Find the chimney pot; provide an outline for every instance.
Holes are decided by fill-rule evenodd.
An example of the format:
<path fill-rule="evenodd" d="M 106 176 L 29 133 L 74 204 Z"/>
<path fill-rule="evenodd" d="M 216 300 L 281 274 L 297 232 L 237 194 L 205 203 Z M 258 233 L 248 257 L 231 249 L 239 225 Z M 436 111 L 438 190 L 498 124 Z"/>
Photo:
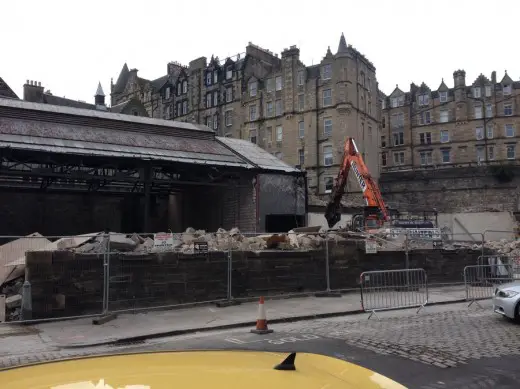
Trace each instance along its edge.
<path fill-rule="evenodd" d="M 27 84 L 29 84 L 29 80 L 27 78 L 26 83 Z"/>
<path fill-rule="evenodd" d="M 38 86 L 41 87 L 41 82 L 38 82 Z"/>

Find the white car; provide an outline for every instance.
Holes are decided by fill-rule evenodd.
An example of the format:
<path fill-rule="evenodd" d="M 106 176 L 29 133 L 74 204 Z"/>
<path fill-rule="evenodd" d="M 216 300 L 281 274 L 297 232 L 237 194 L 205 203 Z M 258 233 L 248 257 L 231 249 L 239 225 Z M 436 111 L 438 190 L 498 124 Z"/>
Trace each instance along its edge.
<path fill-rule="evenodd" d="M 493 294 L 493 308 L 494 312 L 515 320 L 520 322 L 520 280 L 508 283 L 502 284 L 496 287 Z"/>

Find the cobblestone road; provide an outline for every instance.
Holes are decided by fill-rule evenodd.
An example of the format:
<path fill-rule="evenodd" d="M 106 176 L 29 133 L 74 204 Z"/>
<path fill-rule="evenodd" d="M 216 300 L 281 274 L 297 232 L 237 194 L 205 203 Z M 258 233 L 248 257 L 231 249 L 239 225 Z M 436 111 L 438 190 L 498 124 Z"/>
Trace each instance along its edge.
<path fill-rule="evenodd" d="M 515 355 L 520 355 L 520 326 L 502 318 L 488 310 L 481 309 L 475 310 L 464 308 L 465 309 L 428 313 L 422 312 L 417 315 L 402 317 L 384 317 L 380 320 L 374 319 L 361 321 L 345 320 L 345 318 L 338 318 L 305 322 L 298 329 L 291 324 L 278 326 L 279 330 L 290 333 L 311 333 L 330 338 L 342 339 L 348 344 L 386 355 L 390 354 L 445 368 L 467 363 L 469 359 Z"/>

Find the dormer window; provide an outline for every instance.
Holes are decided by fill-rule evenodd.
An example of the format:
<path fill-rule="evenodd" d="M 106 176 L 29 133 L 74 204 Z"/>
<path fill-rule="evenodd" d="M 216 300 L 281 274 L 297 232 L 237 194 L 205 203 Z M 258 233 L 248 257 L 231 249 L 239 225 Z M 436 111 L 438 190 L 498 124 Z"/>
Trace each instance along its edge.
<path fill-rule="evenodd" d="M 476 98 L 480 98 L 481 96 L 481 88 L 479 87 L 474 87 L 473 90 L 473 97 Z"/>
<path fill-rule="evenodd" d="M 208 86 L 212 84 L 212 72 L 207 71 L 209 72 L 206 73 L 206 85 Z"/>
<path fill-rule="evenodd" d="M 394 108 L 399 107 L 404 105 L 404 95 L 401 96 L 392 98 L 391 99 L 391 107 Z"/>
<path fill-rule="evenodd" d="M 165 99 L 169 99 L 170 97 L 170 87 L 167 87 L 165 90 Z"/>
<path fill-rule="evenodd" d="M 213 73 L 213 83 L 216 84 L 218 83 L 218 72 L 216 69 Z"/>
<path fill-rule="evenodd" d="M 386 102 L 384 98 L 381 102 L 381 109 L 383 109 L 383 111 L 386 107 Z"/>
<path fill-rule="evenodd" d="M 188 85 L 187 80 L 183 80 L 182 85 L 182 93 L 187 93 L 188 87 Z"/>
<path fill-rule="evenodd" d="M 232 78 L 233 69 L 232 66 L 227 66 L 226 71 L 226 79 L 228 80 Z"/>
<path fill-rule="evenodd" d="M 180 96 L 182 92 L 181 86 L 182 87 L 181 83 L 179 82 L 177 85 L 177 96 Z"/>
<path fill-rule="evenodd" d="M 492 92 L 491 87 L 490 85 L 486 85 L 485 88 L 485 96 L 487 97 L 491 97 Z"/>
<path fill-rule="evenodd" d="M 424 106 L 429 104 L 429 94 L 418 95 L 418 102 L 420 106 Z"/>
<path fill-rule="evenodd" d="M 510 95 L 511 93 L 511 85 L 503 85 L 503 95 Z"/>
<path fill-rule="evenodd" d="M 251 82 L 250 81 L 249 88 L 249 96 L 251 97 L 255 97 L 257 94 L 257 82 L 255 81 Z"/>
<path fill-rule="evenodd" d="M 323 76 L 323 79 L 326 80 L 330 79 L 332 74 L 331 64 L 327 64 L 323 66 L 322 72 Z"/>
<path fill-rule="evenodd" d="M 439 92 L 439 101 L 442 103 L 447 102 L 448 98 L 448 93 L 445 91 L 441 92 Z"/>

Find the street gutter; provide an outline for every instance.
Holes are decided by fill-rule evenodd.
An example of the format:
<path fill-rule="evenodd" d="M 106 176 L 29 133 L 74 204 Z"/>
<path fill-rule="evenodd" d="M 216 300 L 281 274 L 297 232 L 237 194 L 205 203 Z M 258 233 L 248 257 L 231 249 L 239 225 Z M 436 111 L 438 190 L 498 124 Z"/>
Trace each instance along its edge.
<path fill-rule="evenodd" d="M 256 321 L 248 321 L 207 327 L 203 327 L 165 331 L 153 333 L 107 340 L 106 341 L 90 343 L 87 342 L 68 345 L 67 344 L 53 343 L 53 346 L 65 349 L 83 348 L 110 345 L 118 346 L 119 345 L 123 346 L 128 343 L 143 341 L 149 339 L 183 335 L 201 332 L 209 332 L 213 331 L 256 326 Z M 335 317 L 357 315 L 367 313 L 363 309 L 355 310 L 343 311 L 310 315 L 304 315 L 268 320 L 268 324 L 286 323 L 326 318 Z M 465 299 L 458 299 L 456 300 L 441 301 L 426 304 L 425 307 L 432 306 L 454 304 L 462 303 L 468 301 Z M 410 307 L 402 308 L 388 309 L 384 311 L 396 311 L 410 309 Z"/>

